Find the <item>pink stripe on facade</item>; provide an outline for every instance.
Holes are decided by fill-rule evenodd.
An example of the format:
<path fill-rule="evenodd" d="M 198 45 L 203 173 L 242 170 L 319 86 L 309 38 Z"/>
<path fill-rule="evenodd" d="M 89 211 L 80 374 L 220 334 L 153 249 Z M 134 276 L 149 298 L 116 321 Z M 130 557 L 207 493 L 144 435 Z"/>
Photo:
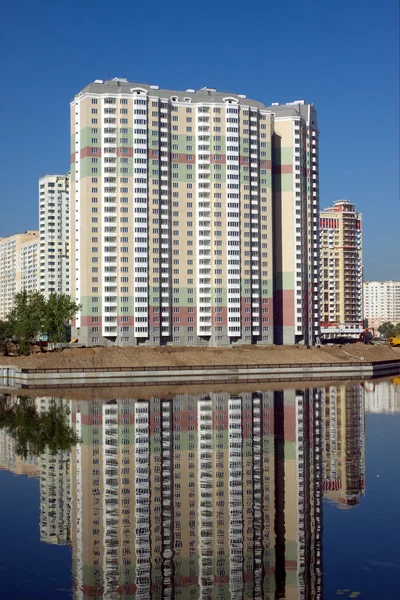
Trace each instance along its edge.
<path fill-rule="evenodd" d="M 94 148 L 87 146 L 80 150 L 80 158 L 82 159 L 88 156 L 99 157 L 103 156 L 102 155 L 102 148 Z"/>
<path fill-rule="evenodd" d="M 117 157 L 123 157 L 132 158 L 134 153 L 132 147 L 125 147 L 123 148 L 117 148 L 117 154 L 116 152 Z"/>
<path fill-rule="evenodd" d="M 86 326 L 101 326 L 103 317 L 101 316 L 82 316 L 81 319 L 81 326 L 85 327 Z M 93 319 L 98 319 L 98 321 L 94 321 Z"/>
<path fill-rule="evenodd" d="M 286 174 L 293 173 L 293 165 L 291 164 L 289 165 L 275 165 L 272 170 L 273 174 L 275 175 L 282 174 Z"/>

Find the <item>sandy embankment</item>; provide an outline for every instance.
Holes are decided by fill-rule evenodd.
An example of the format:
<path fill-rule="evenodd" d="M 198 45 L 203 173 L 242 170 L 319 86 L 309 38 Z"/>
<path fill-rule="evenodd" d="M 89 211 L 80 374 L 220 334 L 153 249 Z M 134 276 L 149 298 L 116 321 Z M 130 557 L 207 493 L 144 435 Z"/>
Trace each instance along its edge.
<path fill-rule="evenodd" d="M 390 360 L 400 360 L 400 348 L 392 348 L 386 345 L 367 345 L 358 343 L 341 346 L 328 346 L 307 348 L 303 346 L 275 346 L 271 347 L 245 346 L 223 349 L 219 348 L 171 347 L 88 348 L 76 349 L 66 348 L 62 351 L 39 353 L 24 357 L 0 357 L 0 366 L 13 365 L 25 368 L 70 368 L 77 369 L 98 367 L 106 369 L 110 367 L 130 367 L 220 365 L 289 364 L 313 363 L 318 364 L 340 362 L 366 362 Z"/>

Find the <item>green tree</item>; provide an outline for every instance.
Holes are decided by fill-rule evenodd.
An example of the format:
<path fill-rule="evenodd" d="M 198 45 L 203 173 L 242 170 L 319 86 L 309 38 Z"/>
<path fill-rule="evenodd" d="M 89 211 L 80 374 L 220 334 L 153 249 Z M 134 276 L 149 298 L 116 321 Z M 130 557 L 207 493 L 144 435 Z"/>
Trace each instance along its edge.
<path fill-rule="evenodd" d="M 76 304 L 69 296 L 52 293 L 49 298 L 46 304 L 46 309 L 44 319 L 44 327 L 43 331 L 48 334 L 48 341 L 57 344 L 61 344 L 66 341 L 66 328 L 68 323 L 76 314 L 80 310 L 80 305 Z"/>
<path fill-rule="evenodd" d="M 395 327 L 393 323 L 389 322 L 384 322 L 378 329 L 379 333 L 386 338 L 394 337 L 395 333 Z"/>
<path fill-rule="evenodd" d="M 9 343 L 13 336 L 12 326 L 9 321 L 0 321 L 0 350 L 4 355 L 8 355 Z"/>
<path fill-rule="evenodd" d="M 28 293 L 25 289 L 14 296 L 14 308 L 8 318 L 14 337 L 18 344 L 18 353 L 21 355 L 28 355 L 32 344 L 38 337 L 43 328 L 46 309 L 46 301 L 43 295 L 39 292 Z"/>
<path fill-rule="evenodd" d="M 64 405 L 60 404 L 54 399 L 48 411 L 38 412 L 34 400 L 28 397 L 21 397 L 15 402 L 9 396 L 0 398 L 0 429 L 5 429 L 16 442 L 16 453 L 24 458 L 30 455 L 38 455 L 42 453 L 48 448 L 53 455 L 60 450 L 67 451 L 79 440 L 73 430 L 68 424 L 69 411 Z"/>

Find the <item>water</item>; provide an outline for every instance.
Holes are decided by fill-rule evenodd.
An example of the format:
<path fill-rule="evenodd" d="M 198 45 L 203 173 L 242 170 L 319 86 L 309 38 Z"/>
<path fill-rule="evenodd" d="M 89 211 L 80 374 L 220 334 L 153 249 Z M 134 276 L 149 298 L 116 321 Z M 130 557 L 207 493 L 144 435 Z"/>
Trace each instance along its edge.
<path fill-rule="evenodd" d="M 220 392 L 198 396 L 175 395 L 171 401 L 156 399 L 71 400 L 54 397 L 31 399 L 7 396 L 0 399 L 0 597 L 6 599 L 170 599 L 266 599 L 397 598 L 400 573 L 400 557 L 398 508 L 400 496 L 400 386 L 387 382 L 356 385 L 235 394 Z M 39 443 L 42 438 L 53 440 L 53 454 Z"/>

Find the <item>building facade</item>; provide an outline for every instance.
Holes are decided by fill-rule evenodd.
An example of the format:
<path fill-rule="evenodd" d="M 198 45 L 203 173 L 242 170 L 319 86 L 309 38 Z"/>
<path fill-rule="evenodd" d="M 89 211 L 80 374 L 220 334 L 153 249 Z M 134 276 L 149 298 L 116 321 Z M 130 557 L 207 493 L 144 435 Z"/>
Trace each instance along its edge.
<path fill-rule="evenodd" d="M 77 220 L 71 240 L 72 296 L 83 306 L 73 325 L 73 335 L 85 344 L 156 345 L 166 344 L 227 346 L 238 343 L 273 344 L 275 337 L 280 343 L 311 342 L 319 321 L 314 282 L 317 239 L 313 224 L 314 208 L 318 209 L 316 125 L 315 108 L 299 103 L 286 107 L 267 107 L 240 94 L 220 93 L 211 88 L 178 92 L 116 79 L 104 82 L 99 79 L 82 90 L 71 103 L 71 209 Z M 293 210 L 279 218 L 286 232 L 274 240 L 273 152 L 276 157 L 275 181 L 280 203 L 291 201 Z M 274 249 L 280 275 L 274 280 Z M 274 285 L 280 290 L 274 306 Z M 278 137 L 285 146 L 278 153 Z M 290 236 L 291 254 L 285 250 Z"/>
<path fill-rule="evenodd" d="M 319 204 L 318 127 L 315 106 L 300 101 L 282 105 L 273 105 L 269 108 L 273 113 L 272 158 L 273 186 L 274 290 L 274 316 L 275 344 L 292 344 L 300 342 L 312 345 L 319 334 L 320 317 L 319 312 L 319 247 L 318 228 Z"/>
<path fill-rule="evenodd" d="M 15 294 L 25 289 L 29 292 L 37 291 L 38 255 L 38 231 L 30 230 L 22 234 L 18 234 L 5 238 L 0 238 L 0 320 L 5 320 L 7 316 L 12 310 L 14 306 L 14 300 Z"/>
<path fill-rule="evenodd" d="M 39 179 L 39 219 L 40 241 L 39 274 L 38 289 L 48 298 L 51 293 L 70 294 L 70 266 L 69 261 L 70 227 L 69 184 L 69 174 L 63 175 L 46 175 Z"/>
<path fill-rule="evenodd" d="M 320 294 L 321 316 L 321 335 L 328 337 L 335 337 L 339 335 L 358 337 L 363 329 L 362 282 L 363 273 L 362 260 L 362 215 L 356 211 L 356 207 L 347 200 L 340 200 L 320 212 Z"/>
<path fill-rule="evenodd" d="M 389 322 L 396 324 L 400 322 L 400 281 L 365 281 L 363 285 L 364 318 L 368 320 L 368 326 L 377 329 L 385 322 Z"/>

